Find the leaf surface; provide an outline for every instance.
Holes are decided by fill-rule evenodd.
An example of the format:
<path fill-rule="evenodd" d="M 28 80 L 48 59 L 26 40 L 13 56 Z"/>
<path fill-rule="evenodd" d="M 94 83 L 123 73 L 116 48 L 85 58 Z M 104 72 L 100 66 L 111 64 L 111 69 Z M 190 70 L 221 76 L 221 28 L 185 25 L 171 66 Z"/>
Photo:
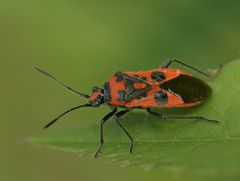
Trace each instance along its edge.
<path fill-rule="evenodd" d="M 240 100 L 239 96 L 240 90 L 240 61 L 233 61 L 225 66 L 216 78 L 210 80 L 206 80 L 213 90 L 213 95 L 204 103 L 196 107 L 162 110 L 164 113 L 180 115 L 200 115 L 212 119 L 220 120 L 220 124 L 210 123 L 205 121 L 189 120 L 168 120 L 164 121 L 147 114 L 144 110 L 133 112 L 120 119 L 121 121 L 134 138 L 135 142 L 133 154 L 129 154 L 129 149 L 130 143 L 126 136 L 114 121 L 109 121 L 104 128 L 106 141 L 99 158 L 106 157 L 110 160 L 118 162 L 123 166 L 132 165 L 139 165 L 146 169 L 156 168 L 161 169 L 163 168 L 178 171 L 186 170 L 196 172 L 203 172 L 216 174 L 219 173 L 227 175 L 232 174 L 237 174 L 240 170 L 240 122 L 239 118 L 240 114 Z M 51 147 L 67 151 L 73 151 L 80 154 L 88 156 L 93 156 L 99 145 L 99 127 L 96 123 L 83 128 L 75 128 L 67 130 L 51 132 L 29 138 L 29 143 L 34 145 Z"/>

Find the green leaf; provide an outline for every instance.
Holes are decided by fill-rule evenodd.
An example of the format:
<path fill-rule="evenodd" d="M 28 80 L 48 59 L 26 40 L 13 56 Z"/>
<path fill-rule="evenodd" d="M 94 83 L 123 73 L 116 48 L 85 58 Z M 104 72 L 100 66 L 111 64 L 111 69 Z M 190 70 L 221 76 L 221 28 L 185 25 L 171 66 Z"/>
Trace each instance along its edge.
<path fill-rule="evenodd" d="M 211 123 L 206 121 L 188 120 L 170 120 L 164 121 L 147 114 L 144 110 L 137 111 L 128 115 L 121 119 L 122 124 L 124 125 L 135 139 L 134 153 L 129 155 L 129 149 L 130 143 L 126 136 L 114 121 L 109 121 L 104 128 L 105 132 L 105 144 L 100 155 L 100 159 L 107 156 L 109 160 L 119 162 L 122 166 L 131 165 L 139 165 L 146 169 L 149 169 L 154 167 L 167 169 L 181 172 L 184 171 L 202 172 L 206 173 L 237 174 L 240 170 L 240 122 L 239 118 L 240 114 L 239 107 L 240 109 L 240 61 L 235 61 L 225 65 L 217 77 L 211 80 L 206 80 L 213 89 L 213 94 L 210 99 L 203 104 L 196 107 L 161 110 L 169 114 L 200 115 L 209 118 L 219 120 L 220 124 Z M 99 145 L 99 127 L 96 123 L 83 128 L 75 128 L 67 130 L 55 132 L 49 132 L 42 135 L 29 138 L 29 142 L 34 145 L 51 147 L 67 151 L 71 151 L 88 156 L 93 156 Z"/>

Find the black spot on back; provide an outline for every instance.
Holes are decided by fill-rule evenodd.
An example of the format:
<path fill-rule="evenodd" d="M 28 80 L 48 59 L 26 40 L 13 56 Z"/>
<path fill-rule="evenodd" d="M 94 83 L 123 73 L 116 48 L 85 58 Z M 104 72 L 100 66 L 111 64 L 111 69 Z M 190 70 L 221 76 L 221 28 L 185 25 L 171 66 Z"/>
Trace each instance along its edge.
<path fill-rule="evenodd" d="M 118 72 L 115 74 L 116 78 L 116 82 L 126 81 L 125 82 L 125 90 L 118 90 L 118 94 L 119 96 L 118 101 L 121 102 L 128 102 L 134 99 L 138 99 L 139 101 L 142 97 L 146 97 L 147 96 L 147 92 L 151 90 L 152 86 L 148 83 L 146 82 L 147 78 L 148 77 L 141 77 L 137 75 L 131 76 L 127 74 L 120 72 Z M 137 82 L 146 84 L 147 86 L 146 88 L 138 89 L 137 90 L 134 86 L 134 83 L 138 83 Z"/>
<path fill-rule="evenodd" d="M 159 82 L 160 82 L 166 79 L 165 75 L 161 72 L 157 71 L 153 72 L 152 73 L 151 78 L 156 81 Z"/>
<path fill-rule="evenodd" d="M 145 98 L 148 96 L 147 93 L 143 93 L 142 96 Z"/>
<path fill-rule="evenodd" d="M 141 80 L 147 81 L 147 77 L 140 77 L 140 79 L 143 79 Z"/>
<path fill-rule="evenodd" d="M 179 75 L 179 76 L 173 79 L 163 83 L 160 86 L 160 88 L 165 90 L 170 91 L 176 95 L 177 96 L 181 97 L 185 104 L 186 103 L 192 103 L 203 100 L 210 96 L 212 91 L 211 90 L 211 89 L 206 83 L 201 80 L 197 78 L 185 75 Z"/>
<path fill-rule="evenodd" d="M 110 103 L 112 99 L 111 96 L 111 88 L 109 82 L 106 82 L 104 85 L 104 98 L 106 103 Z"/>
<path fill-rule="evenodd" d="M 154 95 L 154 99 L 156 103 L 160 105 L 161 104 L 166 104 L 168 101 L 168 97 L 167 93 L 166 93 L 162 91 L 158 91 L 160 92 L 156 92 Z"/>
<path fill-rule="evenodd" d="M 122 76 L 122 72 L 119 71 L 115 73 L 116 81 L 116 82 L 120 82 L 124 80 L 124 77 Z"/>
<path fill-rule="evenodd" d="M 126 96 L 126 92 L 123 90 L 118 90 L 118 94 L 119 96 L 118 101 L 121 102 L 125 102 L 126 101 L 125 94 Z"/>

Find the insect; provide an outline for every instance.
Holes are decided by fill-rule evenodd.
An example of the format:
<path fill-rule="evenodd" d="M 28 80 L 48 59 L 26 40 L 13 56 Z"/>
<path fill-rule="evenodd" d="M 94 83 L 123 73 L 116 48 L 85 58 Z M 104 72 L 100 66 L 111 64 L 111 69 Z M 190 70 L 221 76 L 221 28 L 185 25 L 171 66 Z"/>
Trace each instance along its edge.
<path fill-rule="evenodd" d="M 161 108 L 166 107 L 170 108 L 175 107 L 184 107 L 197 105 L 201 103 L 211 95 L 212 91 L 210 87 L 206 83 L 199 79 L 190 75 L 190 74 L 181 70 L 170 68 L 168 67 L 174 62 L 186 67 L 210 79 L 214 74 L 204 72 L 197 68 L 183 62 L 183 61 L 176 59 L 167 59 L 160 68 L 148 71 L 132 72 L 118 72 L 108 81 L 104 84 L 103 88 L 93 87 L 91 96 L 84 94 L 73 89 L 57 79 L 45 71 L 37 67 L 36 70 L 56 81 L 69 90 L 89 100 L 87 103 L 70 109 L 61 114 L 45 126 L 46 129 L 66 114 L 77 109 L 85 107 L 98 107 L 104 104 L 108 104 L 112 110 L 107 114 L 103 118 L 100 122 L 100 145 L 94 157 L 97 158 L 104 144 L 104 124 L 111 118 L 113 118 L 130 140 L 130 154 L 133 151 L 134 141 L 131 135 L 118 119 L 134 109 L 145 109 L 147 112 L 164 120 L 169 118 L 178 119 L 192 119 L 203 120 L 217 123 L 217 120 L 213 120 L 200 116 L 167 115 L 153 110 L 152 108 Z M 222 66 L 221 66 L 214 73 L 218 73 Z M 120 106 L 123 110 L 116 112 Z"/>

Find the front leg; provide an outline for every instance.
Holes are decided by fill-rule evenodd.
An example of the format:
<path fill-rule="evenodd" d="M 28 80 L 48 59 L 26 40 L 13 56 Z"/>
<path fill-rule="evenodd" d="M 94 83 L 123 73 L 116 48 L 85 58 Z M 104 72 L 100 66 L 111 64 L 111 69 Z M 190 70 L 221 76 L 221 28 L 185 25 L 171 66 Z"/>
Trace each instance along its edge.
<path fill-rule="evenodd" d="M 100 145 L 96 153 L 95 154 L 95 158 L 97 158 L 99 153 L 101 150 L 103 146 L 104 142 L 103 127 L 105 122 L 107 121 L 116 113 L 117 109 L 118 108 L 114 108 L 112 112 L 109 113 L 105 116 L 104 117 L 101 121 L 100 128 Z"/>
<path fill-rule="evenodd" d="M 124 127 L 120 122 L 118 119 L 119 118 L 123 116 L 127 113 L 131 111 L 132 109 L 129 110 L 129 109 L 125 110 L 124 110 L 117 113 L 114 117 L 115 120 L 120 127 L 128 137 L 130 140 L 131 144 L 130 149 L 130 153 L 132 153 L 133 149 L 134 141 L 132 137 L 128 131 Z"/>

